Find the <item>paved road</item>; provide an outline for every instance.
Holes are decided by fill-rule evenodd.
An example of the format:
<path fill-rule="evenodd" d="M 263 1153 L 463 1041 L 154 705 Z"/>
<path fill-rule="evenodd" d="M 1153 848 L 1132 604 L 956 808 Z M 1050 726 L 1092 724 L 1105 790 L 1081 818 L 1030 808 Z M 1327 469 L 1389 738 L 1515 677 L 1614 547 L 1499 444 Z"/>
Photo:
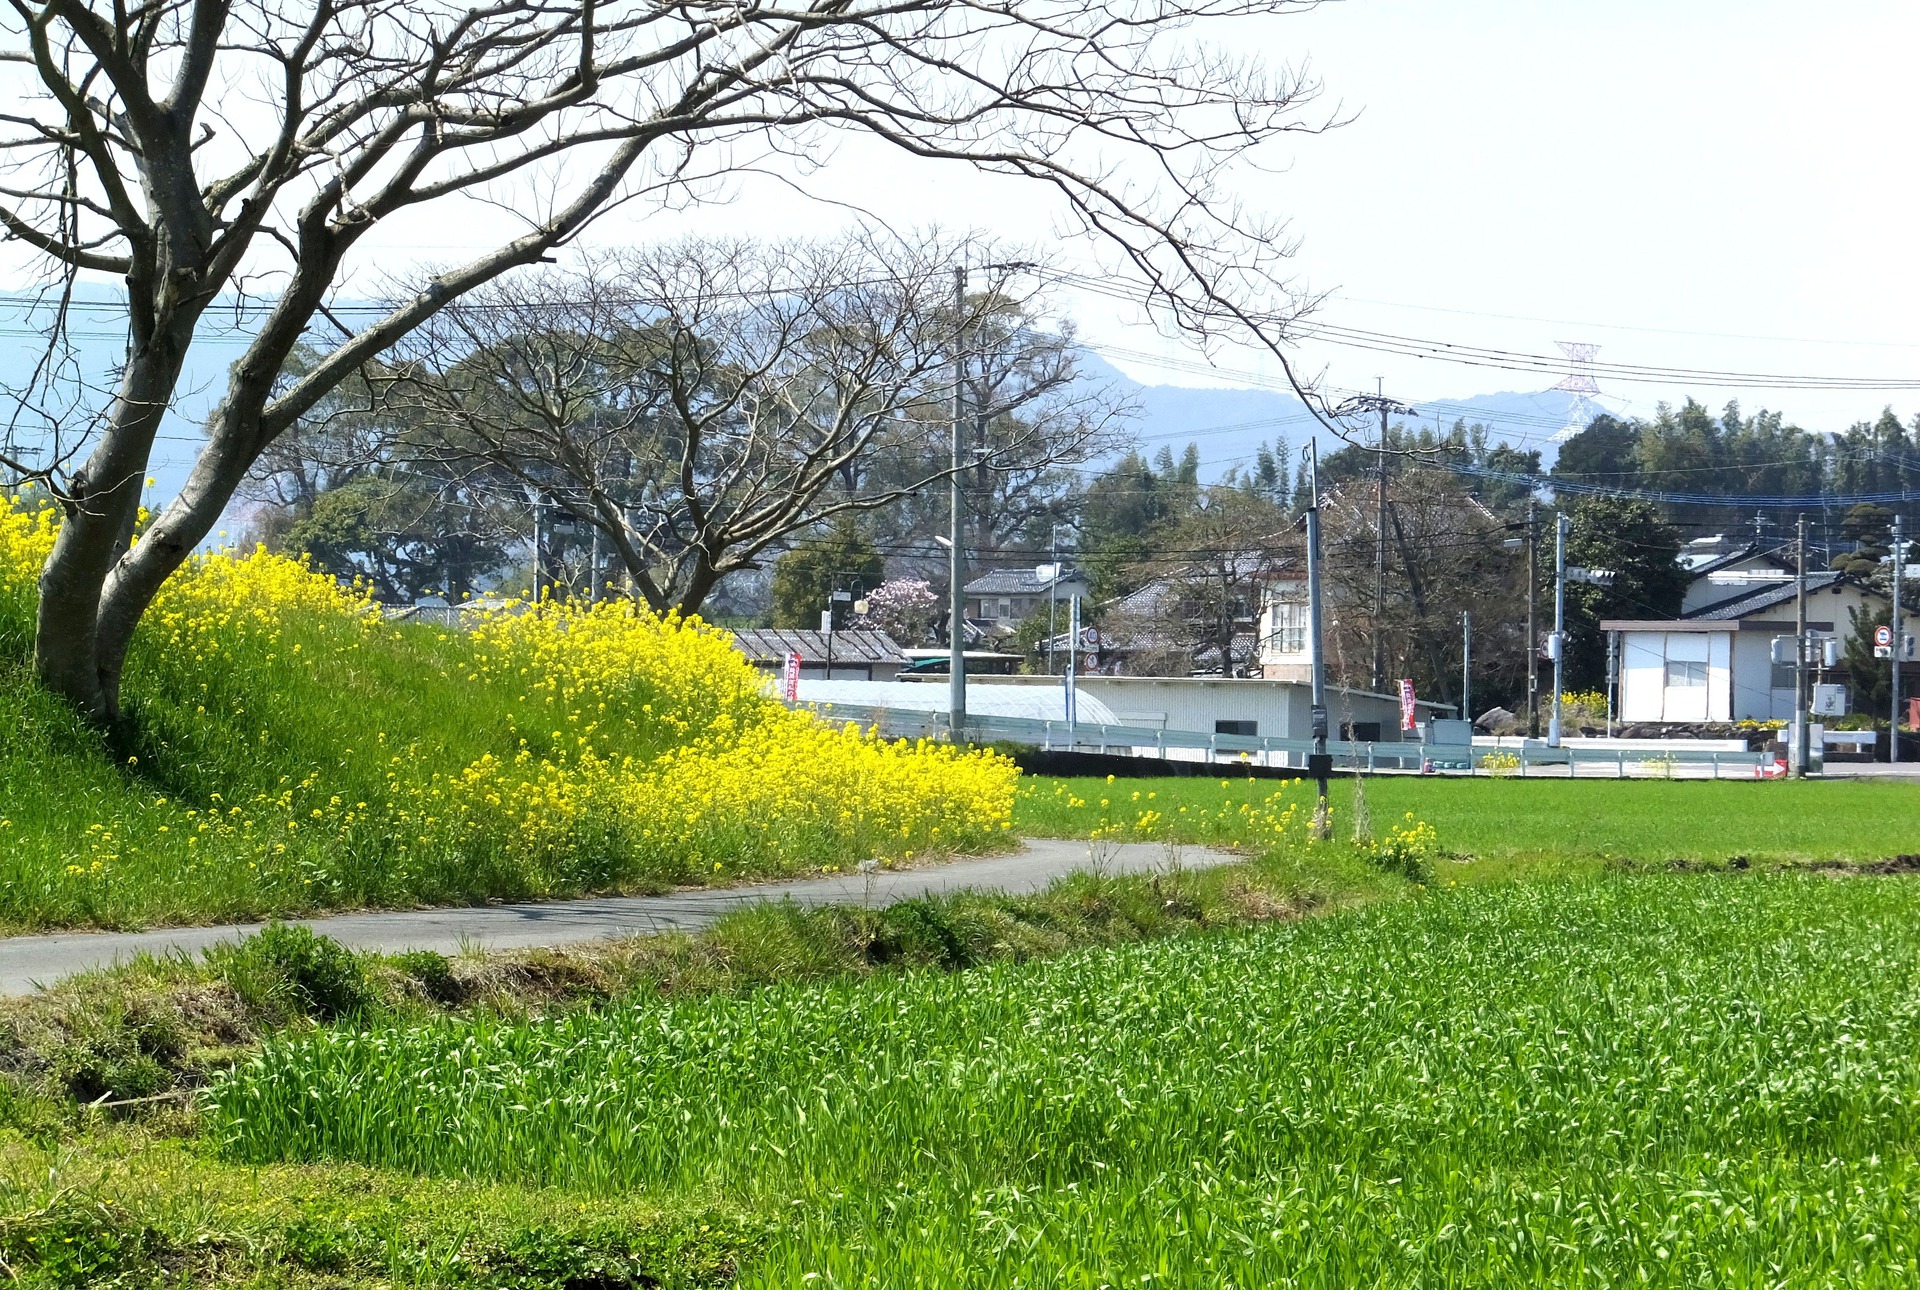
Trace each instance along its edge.
<path fill-rule="evenodd" d="M 616 897 L 481 907 L 353 914 L 299 921 L 353 948 L 386 951 L 430 949 L 453 954 L 470 945 L 499 950 L 548 946 L 616 936 L 702 929 L 732 910 L 763 901 L 789 899 L 806 906 L 849 904 L 876 907 L 915 897 L 972 888 L 1018 893 L 1038 891 L 1066 874 L 1092 866 L 1088 843 L 1035 839 L 1015 853 L 924 868 L 811 879 L 720 890 L 696 890 L 658 896 Z M 260 927 L 259 923 L 127 933 L 70 933 L 0 938 L 0 995 L 22 994 L 69 975 L 148 954 L 188 953 L 239 940 Z M 1110 872 L 1143 872 L 1166 866 L 1167 854 L 1159 844 L 1114 845 L 1106 864 Z M 1230 854 L 1186 847 L 1179 860 L 1187 867 L 1206 867 L 1235 860 Z"/>

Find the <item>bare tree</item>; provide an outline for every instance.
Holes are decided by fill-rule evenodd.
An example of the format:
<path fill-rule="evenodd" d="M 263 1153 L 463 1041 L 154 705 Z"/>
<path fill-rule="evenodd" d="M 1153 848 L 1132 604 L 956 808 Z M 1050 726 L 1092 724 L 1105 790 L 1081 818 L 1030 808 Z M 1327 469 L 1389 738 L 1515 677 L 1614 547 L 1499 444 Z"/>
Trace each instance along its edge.
<path fill-rule="evenodd" d="M 1036 327 L 1033 306 L 1003 291 L 982 295 L 966 321 L 966 361 L 963 401 L 971 423 L 970 465 L 964 469 L 962 501 L 968 550 L 982 563 L 1010 562 L 1030 565 L 1053 546 L 1053 529 L 1073 529 L 1074 500 L 1081 488 L 1077 468 L 1125 447 L 1135 409 L 1110 386 L 1089 380 L 1081 369 L 1079 337 L 1069 320 Z M 871 453 L 862 464 L 862 482 L 871 490 L 887 482 L 904 487 L 900 500 L 870 525 L 899 552 L 930 543 L 925 535 L 944 530 L 950 501 L 946 487 L 928 489 L 927 453 Z M 939 576 L 946 558 L 930 550 L 925 571 Z"/>
<path fill-rule="evenodd" d="M 954 302 L 950 267 L 968 248 L 943 240 L 912 241 L 859 235 L 822 243 L 689 242 L 600 259 L 578 273 L 528 273 L 502 278 L 419 328 L 399 350 L 401 376 L 387 392 L 440 453 L 439 468 L 505 474 L 599 534 L 642 598 L 659 611 L 696 612 L 722 579 L 753 564 L 766 548 L 837 517 L 888 506 L 949 475 L 947 443 L 954 336 L 982 333 L 990 316 L 1033 312 L 1006 281 Z M 1052 411 L 1086 403 L 1055 338 L 1026 346 L 1047 355 L 1020 380 L 1004 375 L 993 393 L 998 411 L 1033 410 L 1036 424 L 982 447 L 981 471 L 1063 452 L 1077 458 L 1099 423 L 1058 427 Z"/>
<path fill-rule="evenodd" d="M 1116 634 L 1157 641 L 1190 668 L 1205 651 L 1217 651 L 1221 676 L 1244 675 L 1257 660 L 1256 627 L 1267 581 L 1299 560 L 1296 544 L 1284 509 L 1231 480 L 1197 490 L 1192 507 L 1155 528 L 1149 539 L 1154 554 L 1132 571 L 1142 588 L 1121 601 L 1114 625 Z"/>
<path fill-rule="evenodd" d="M 812 0 L 766 5 L 696 0 L 500 0 L 481 7 L 427 0 L 7 0 L 0 71 L 10 76 L 0 149 L 0 230 L 59 272 L 124 278 L 130 327 L 127 357 L 85 463 L 57 481 L 66 519 L 42 576 L 34 665 L 43 682 L 100 721 L 117 716 L 122 664 L 135 627 L 160 585 L 211 529 L 260 452 L 348 375 L 459 298 L 575 238 L 610 205 L 646 193 L 698 197 L 753 149 L 816 164 L 837 131 L 867 134 L 919 158 L 952 160 L 1049 185 L 1084 229 L 1100 236 L 1153 290 L 1155 303 L 1193 326 L 1224 313 L 1278 335 L 1272 271 L 1286 246 L 1242 218 L 1220 186 L 1229 162 L 1286 129 L 1319 128 L 1299 115 L 1313 87 L 1189 41 L 1193 20 L 1279 14 L 1307 6 L 1294 0 Z M 478 257 L 438 272 L 382 317 L 354 327 L 327 306 L 356 249 L 383 221 L 467 195 L 522 219 L 521 231 Z M 152 446 L 203 315 L 236 290 L 265 291 L 264 317 L 207 418 L 207 439 L 180 494 L 129 544 Z M 325 354 L 296 382 L 280 380 L 289 355 L 304 339 Z"/>
<path fill-rule="evenodd" d="M 1475 675 L 1495 694 L 1523 678 L 1529 648 L 1515 618 L 1525 599 L 1525 560 L 1502 546 L 1511 528 L 1467 491 L 1452 472 L 1422 466 L 1396 476 L 1386 529 L 1387 597 L 1378 618 L 1390 676 L 1413 678 L 1419 690 L 1453 703 L 1461 660 L 1461 612 L 1468 612 L 1476 625 L 1473 650 Z M 1335 487 L 1323 499 L 1330 661 L 1337 681 L 1366 687 L 1374 631 L 1373 582 L 1379 527 L 1371 485 L 1364 489 Z"/>

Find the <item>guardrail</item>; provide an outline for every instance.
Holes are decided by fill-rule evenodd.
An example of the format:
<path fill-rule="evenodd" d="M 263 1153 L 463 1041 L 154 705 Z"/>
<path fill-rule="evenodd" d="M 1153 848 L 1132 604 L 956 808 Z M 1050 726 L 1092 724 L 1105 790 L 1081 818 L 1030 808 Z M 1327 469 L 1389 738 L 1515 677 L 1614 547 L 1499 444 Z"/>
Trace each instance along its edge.
<path fill-rule="evenodd" d="M 1705 770 L 1712 778 L 1753 776 L 1774 763 L 1765 753 L 1684 749 L 1662 750 L 1525 747 L 1483 756 L 1465 745 L 1438 745 L 1415 742 L 1357 742 L 1329 740 L 1326 746 L 1336 768 L 1369 772 L 1387 770 L 1526 777 L 1531 773 L 1602 774 L 1611 769 L 1618 778 L 1630 778 L 1630 767 L 1642 776 Z M 1181 731 L 1121 725 L 968 714 L 965 733 L 968 740 L 1018 742 L 1049 750 L 1067 750 L 1165 757 L 1169 750 L 1205 751 L 1210 761 L 1235 761 L 1304 769 L 1313 746 L 1308 740 Z M 945 712 L 838 703 L 801 704 L 829 720 L 850 721 L 896 738 L 948 738 L 949 722 Z"/>

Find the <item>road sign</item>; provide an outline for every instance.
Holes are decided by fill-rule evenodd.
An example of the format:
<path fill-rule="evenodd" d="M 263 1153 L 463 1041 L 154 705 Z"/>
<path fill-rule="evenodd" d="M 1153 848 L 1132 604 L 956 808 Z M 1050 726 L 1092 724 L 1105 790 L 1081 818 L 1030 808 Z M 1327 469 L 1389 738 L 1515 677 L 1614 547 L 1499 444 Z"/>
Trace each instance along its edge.
<path fill-rule="evenodd" d="M 1891 647 L 1892 643 L 1892 628 L 1887 625 L 1882 625 L 1875 628 L 1873 643 L 1877 646 Z"/>

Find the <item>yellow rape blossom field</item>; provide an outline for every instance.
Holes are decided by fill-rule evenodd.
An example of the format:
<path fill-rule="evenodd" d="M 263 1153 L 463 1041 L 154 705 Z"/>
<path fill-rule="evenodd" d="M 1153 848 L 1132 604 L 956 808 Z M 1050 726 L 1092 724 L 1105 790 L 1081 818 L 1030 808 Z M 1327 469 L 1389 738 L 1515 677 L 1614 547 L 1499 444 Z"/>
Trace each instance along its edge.
<path fill-rule="evenodd" d="M 1009 827 L 1016 768 L 999 755 L 885 740 L 785 709 L 722 633 L 695 620 L 661 619 L 627 603 L 548 605 L 485 616 L 468 631 L 386 621 L 364 596 L 289 559 L 262 552 L 200 556 L 168 583 L 138 634 L 123 687 L 129 730 L 114 747 L 33 685 L 29 672 L 36 575 L 54 536 L 52 511 L 0 503 L 0 861 L 0 924 L 15 928 L 215 921 L 359 906 L 402 906 L 644 890 L 850 866 L 862 860 L 990 849 Z"/>

